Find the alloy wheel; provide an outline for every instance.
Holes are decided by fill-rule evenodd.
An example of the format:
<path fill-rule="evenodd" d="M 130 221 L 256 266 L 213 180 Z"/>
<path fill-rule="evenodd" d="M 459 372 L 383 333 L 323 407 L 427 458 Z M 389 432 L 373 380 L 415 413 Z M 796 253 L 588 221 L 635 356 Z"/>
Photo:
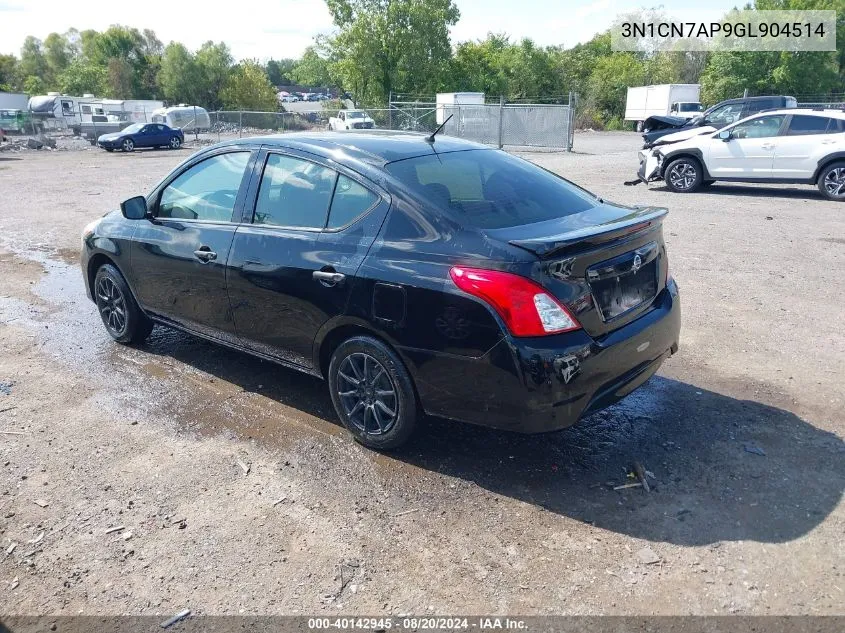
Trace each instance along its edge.
<path fill-rule="evenodd" d="M 365 434 L 372 435 L 381 435 L 391 430 L 397 419 L 398 395 L 386 369 L 375 357 L 362 352 L 356 352 L 343 359 L 338 370 L 337 392 L 349 421 Z"/>
<path fill-rule="evenodd" d="M 173 149 L 177 149 L 181 146 L 181 142 L 178 137 L 172 137 L 170 143 L 170 147 Z"/>
<path fill-rule="evenodd" d="M 687 162 L 681 162 L 672 166 L 669 173 L 669 179 L 673 187 L 680 190 L 685 190 L 690 188 L 695 181 L 697 174 L 694 166 Z"/>
<path fill-rule="evenodd" d="M 119 337 L 125 333 L 127 322 L 127 313 L 125 297 L 115 282 L 108 275 L 99 278 L 96 284 L 96 292 L 97 304 L 104 323 L 113 334 Z"/>
<path fill-rule="evenodd" d="M 130 139 L 125 139 L 122 144 L 122 148 L 124 152 L 129 152 L 133 151 L 134 147 L 134 142 Z"/>
<path fill-rule="evenodd" d="M 824 177 L 824 187 L 826 192 L 832 197 L 836 197 L 837 198 L 845 196 L 845 168 L 839 167 L 830 170 Z"/>

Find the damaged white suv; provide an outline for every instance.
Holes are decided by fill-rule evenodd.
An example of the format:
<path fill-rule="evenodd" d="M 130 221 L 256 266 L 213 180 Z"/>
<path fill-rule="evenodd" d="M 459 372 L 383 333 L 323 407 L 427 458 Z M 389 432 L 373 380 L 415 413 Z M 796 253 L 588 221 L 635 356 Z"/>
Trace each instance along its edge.
<path fill-rule="evenodd" d="M 845 201 L 845 112 L 838 110 L 785 109 L 761 112 L 716 131 L 710 129 L 674 142 L 670 135 L 663 144 L 639 152 L 640 165 L 638 173 L 640 180 L 647 182 L 663 179 L 671 190 L 682 193 L 693 192 L 716 181 L 816 184 L 823 195 L 832 200 Z"/>

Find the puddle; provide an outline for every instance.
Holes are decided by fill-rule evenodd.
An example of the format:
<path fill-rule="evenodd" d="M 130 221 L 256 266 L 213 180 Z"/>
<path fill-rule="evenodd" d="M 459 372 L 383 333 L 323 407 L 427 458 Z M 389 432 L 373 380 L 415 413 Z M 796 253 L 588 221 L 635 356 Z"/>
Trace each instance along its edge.
<path fill-rule="evenodd" d="M 324 381 L 159 325 L 142 347 L 116 345 L 108 336 L 93 305 L 86 297 L 79 267 L 51 257 L 44 248 L 11 251 L 41 264 L 45 272 L 31 290 L 51 308 L 38 311 L 22 300 L 0 297 L 0 320 L 12 320 L 38 332 L 41 350 L 103 385 L 97 396 L 98 404 L 108 407 L 121 417 L 133 416 L 139 420 L 158 415 L 173 422 L 178 432 L 255 441 L 272 450 L 288 449 L 304 440 L 346 438 L 346 432 L 337 420 Z M 652 380 L 618 405 L 594 415 L 562 433 L 542 436 L 519 436 L 444 420 L 424 418 L 420 434 L 411 449 L 430 468 L 426 455 L 448 454 L 479 460 L 479 453 L 513 454 L 512 468 L 544 469 L 547 461 L 590 469 L 601 465 L 618 445 L 642 442 L 661 412 L 666 397 L 659 381 Z M 386 478 L 409 473 L 414 467 L 390 457 L 372 453 L 368 461 Z M 456 451 L 455 444 L 467 447 Z"/>
<path fill-rule="evenodd" d="M 53 258 L 54 254 L 39 246 L 25 249 L 6 243 L 4 247 L 16 255 L 39 263 L 45 272 L 31 288 L 34 295 L 48 305 L 50 309 L 34 310 L 27 302 L 9 297 L 0 297 L 0 320 L 37 331 L 40 349 L 75 371 L 82 372 L 104 385 L 98 396 L 99 402 L 125 417 L 127 409 L 140 420 L 153 415 L 161 415 L 174 422 L 178 430 L 199 435 L 223 435 L 230 438 L 257 440 L 273 449 L 283 448 L 304 437 L 341 435 L 344 431 L 337 423 L 324 382 L 174 330 L 157 326 L 146 343 L 138 348 L 113 343 L 103 327 L 94 305 L 87 297 L 79 267 Z"/>

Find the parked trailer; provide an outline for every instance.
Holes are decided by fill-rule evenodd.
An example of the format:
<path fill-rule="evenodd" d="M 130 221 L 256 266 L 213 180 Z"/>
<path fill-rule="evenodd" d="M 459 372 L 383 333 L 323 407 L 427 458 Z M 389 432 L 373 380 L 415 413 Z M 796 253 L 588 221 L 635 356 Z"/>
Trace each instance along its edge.
<path fill-rule="evenodd" d="M 153 112 L 152 117 L 152 122 L 165 124 L 172 128 L 180 129 L 184 132 L 201 131 L 206 131 L 210 129 L 211 125 L 210 117 L 208 113 L 204 108 L 198 106 L 182 105 L 165 108 L 161 108 Z"/>
<path fill-rule="evenodd" d="M 652 116 L 673 116 L 689 119 L 700 113 L 702 109 L 700 102 L 700 84 L 664 84 L 628 88 L 624 120 L 636 122 L 637 131 L 641 131 L 643 121 Z"/>

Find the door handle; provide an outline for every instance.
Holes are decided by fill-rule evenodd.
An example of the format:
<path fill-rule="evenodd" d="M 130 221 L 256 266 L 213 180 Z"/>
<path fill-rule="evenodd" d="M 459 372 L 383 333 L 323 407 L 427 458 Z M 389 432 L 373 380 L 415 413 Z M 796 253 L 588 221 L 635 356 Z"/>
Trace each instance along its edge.
<path fill-rule="evenodd" d="M 775 144 L 771 143 L 766 143 L 761 145 L 762 148 L 768 150 L 773 149 L 775 148 Z"/>
<path fill-rule="evenodd" d="M 217 253 L 211 250 L 208 246 L 203 246 L 193 252 L 194 256 L 202 262 L 207 263 L 216 259 Z"/>
<path fill-rule="evenodd" d="M 318 281 L 325 286 L 334 286 L 343 283 L 345 279 L 345 275 L 334 271 L 314 271 L 312 274 L 313 279 Z"/>

